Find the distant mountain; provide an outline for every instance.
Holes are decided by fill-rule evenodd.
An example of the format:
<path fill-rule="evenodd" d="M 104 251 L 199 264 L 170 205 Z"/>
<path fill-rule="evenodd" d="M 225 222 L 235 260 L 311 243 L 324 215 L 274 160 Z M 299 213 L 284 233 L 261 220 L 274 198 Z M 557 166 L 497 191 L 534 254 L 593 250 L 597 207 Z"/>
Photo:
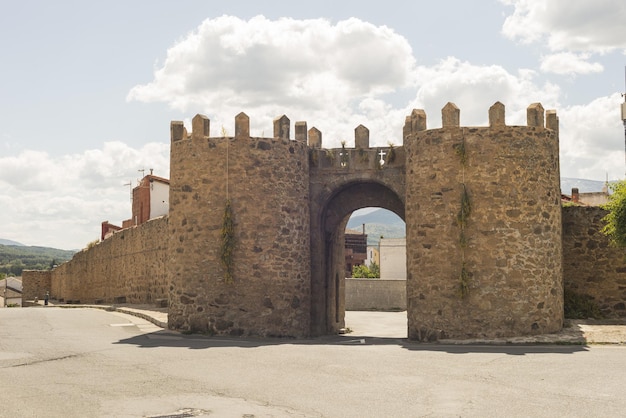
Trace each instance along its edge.
<path fill-rule="evenodd" d="M 23 246 L 25 245 L 18 242 L 6 239 L 1 239 L 0 237 L 0 245 L 6 245 L 19 246 Z"/>
<path fill-rule="evenodd" d="M 605 181 L 588 180 L 584 179 L 570 178 L 564 178 L 564 177 L 560 179 L 561 187 L 561 193 L 565 194 L 570 195 L 572 188 L 578 188 L 580 193 L 601 192 L 605 185 Z M 613 183 L 615 181 L 609 181 L 609 183 Z"/>
<path fill-rule="evenodd" d="M 69 260 L 74 256 L 75 251 L 69 251 L 46 247 L 26 246 L 18 243 L 18 245 L 6 245 L 0 244 L 0 273 L 6 273 L 10 275 L 20 276 L 22 271 L 26 269 L 41 270 L 47 270 L 54 266 Z"/>
<path fill-rule="evenodd" d="M 348 223 L 348 228 L 360 230 L 363 223 L 368 224 L 373 223 L 389 225 L 400 225 L 404 228 L 404 221 L 394 213 L 385 209 L 378 208 L 368 213 L 358 215 L 356 211 L 354 216 L 351 217 Z"/>
<path fill-rule="evenodd" d="M 351 217 L 348 223 L 347 228 L 359 231 L 362 231 L 362 225 L 365 224 L 365 232 L 368 236 L 367 241 L 368 245 L 373 246 L 378 245 L 381 236 L 388 238 L 402 238 L 406 236 L 404 221 L 394 213 L 385 209 L 379 208 L 360 215 L 361 211 L 355 212 L 356 214 Z"/>

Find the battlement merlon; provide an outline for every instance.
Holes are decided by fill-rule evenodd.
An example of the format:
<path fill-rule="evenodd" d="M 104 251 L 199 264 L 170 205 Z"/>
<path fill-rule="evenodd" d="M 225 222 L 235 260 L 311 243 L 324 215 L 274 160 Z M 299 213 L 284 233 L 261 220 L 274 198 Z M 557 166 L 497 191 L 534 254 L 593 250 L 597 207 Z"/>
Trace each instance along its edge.
<path fill-rule="evenodd" d="M 192 138 L 197 139 L 210 136 L 210 121 L 205 115 L 197 114 L 192 120 Z"/>

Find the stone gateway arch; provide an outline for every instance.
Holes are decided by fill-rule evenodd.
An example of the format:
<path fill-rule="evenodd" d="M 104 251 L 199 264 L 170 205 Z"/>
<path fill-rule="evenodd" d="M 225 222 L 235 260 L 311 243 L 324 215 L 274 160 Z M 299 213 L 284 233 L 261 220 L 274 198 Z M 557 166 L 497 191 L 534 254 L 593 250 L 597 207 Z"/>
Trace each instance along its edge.
<path fill-rule="evenodd" d="M 168 225 L 169 328 L 223 335 L 307 337 L 335 333 L 345 325 L 343 234 L 349 215 L 356 209 L 373 206 L 389 209 L 406 222 L 408 337 L 415 340 L 430 341 L 446 338 L 498 337 L 555 332 L 563 326 L 563 296 L 558 121 L 555 111 L 546 111 L 537 102 L 527 109 L 527 126 L 506 126 L 504 105 L 497 103 L 490 108 L 488 127 L 460 127 L 459 109 L 450 102 L 442 110 L 442 128 L 427 130 L 425 112 L 416 109 L 405 120 L 402 146 L 370 147 L 367 127 L 356 127 L 354 148 L 323 149 L 321 131 L 296 121 L 294 139 L 290 138 L 290 120 L 285 116 L 275 119 L 273 138 L 250 138 L 249 119 L 243 112 L 236 116 L 234 137 L 210 137 L 210 120 L 200 114 L 192 119 L 192 132 L 188 134 L 181 121 L 171 123 L 170 206 Z M 223 262 L 226 238 L 232 239 L 231 258 Z M 225 228 L 225 213 L 233 220 L 232 229 Z M 231 270 L 232 280 L 224 273 Z"/>

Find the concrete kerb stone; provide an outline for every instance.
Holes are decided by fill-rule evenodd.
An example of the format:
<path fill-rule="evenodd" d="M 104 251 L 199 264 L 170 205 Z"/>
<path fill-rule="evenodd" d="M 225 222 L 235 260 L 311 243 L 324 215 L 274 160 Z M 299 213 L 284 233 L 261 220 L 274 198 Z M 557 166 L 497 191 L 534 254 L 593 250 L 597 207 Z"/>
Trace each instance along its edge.
<path fill-rule="evenodd" d="M 116 307 L 115 310 L 118 312 L 124 313 L 138 317 L 146 320 L 162 328 L 167 329 L 167 313 L 154 312 L 138 310 L 138 309 L 120 307 Z M 165 320 L 160 319 L 156 316 L 164 316 Z"/>
<path fill-rule="evenodd" d="M 167 311 L 162 312 L 159 310 L 142 309 L 129 307 L 121 307 L 113 305 L 103 305 L 81 304 L 54 304 L 50 303 L 49 306 L 64 308 L 84 308 L 99 309 L 107 311 L 114 311 L 130 315 L 141 318 L 163 329 L 167 329 Z"/>
<path fill-rule="evenodd" d="M 578 320 L 568 320 L 566 325 L 560 332 L 552 334 L 546 334 L 518 337 L 499 338 L 489 339 L 466 339 L 462 340 L 446 339 L 439 340 L 439 344 L 464 345 L 626 345 L 626 322 L 622 321 Z"/>

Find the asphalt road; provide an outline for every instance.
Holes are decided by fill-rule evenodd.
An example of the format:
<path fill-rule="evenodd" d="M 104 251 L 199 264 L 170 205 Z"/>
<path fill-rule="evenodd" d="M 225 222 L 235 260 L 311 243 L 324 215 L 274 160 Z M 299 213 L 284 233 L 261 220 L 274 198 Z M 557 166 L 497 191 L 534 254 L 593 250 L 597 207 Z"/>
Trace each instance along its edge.
<path fill-rule="evenodd" d="M 262 417 L 488 417 L 623 416 L 626 406 L 626 346 L 453 346 L 416 344 L 397 338 L 363 338 L 350 335 L 309 340 L 264 340 L 213 338 L 181 335 L 164 331 L 141 319 L 118 313 L 87 309 L 46 308 L 0 309 L 0 417 Z"/>

